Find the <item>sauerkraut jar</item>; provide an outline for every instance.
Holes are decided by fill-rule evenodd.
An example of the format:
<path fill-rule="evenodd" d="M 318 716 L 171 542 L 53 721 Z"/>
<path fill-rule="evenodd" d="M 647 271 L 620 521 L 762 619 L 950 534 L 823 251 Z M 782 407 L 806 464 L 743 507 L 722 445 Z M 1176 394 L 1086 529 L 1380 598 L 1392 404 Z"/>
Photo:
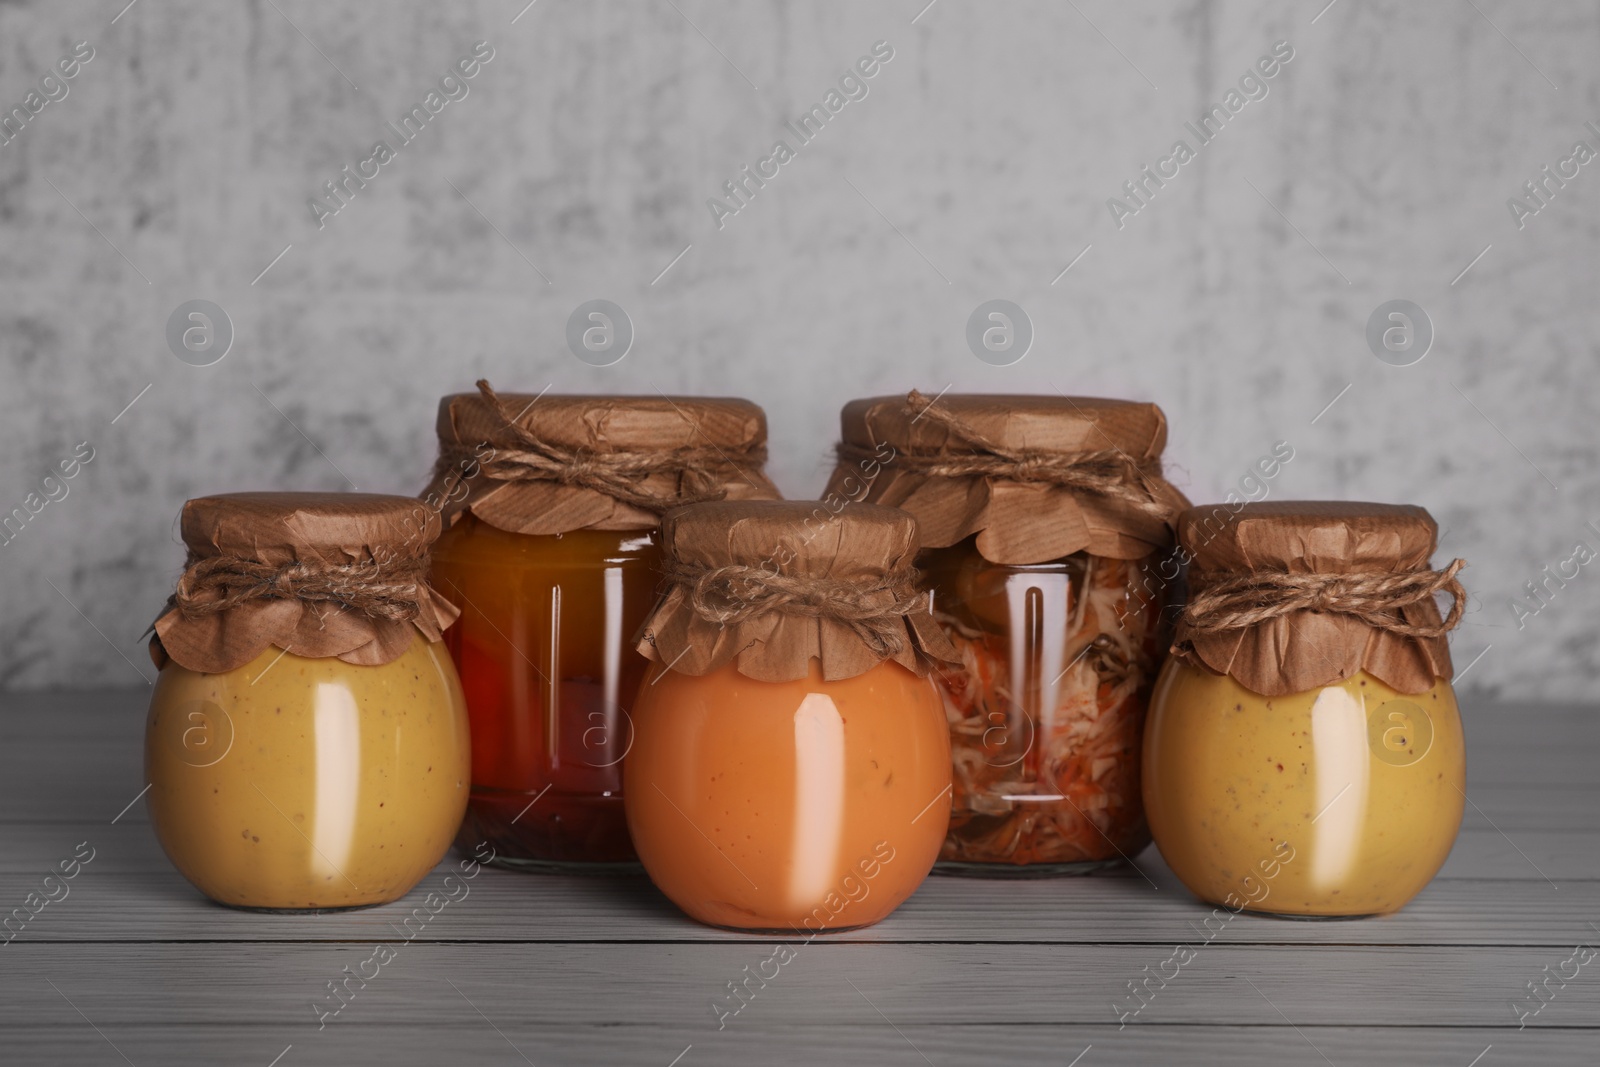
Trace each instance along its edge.
<path fill-rule="evenodd" d="M 1442 866 L 1455 839 L 1465 804 L 1465 747 L 1446 635 L 1461 619 L 1466 597 L 1457 577 L 1462 561 L 1431 569 L 1437 526 L 1425 510 L 1415 506 L 1287 501 L 1191 509 L 1179 518 L 1180 551 L 1190 562 L 1191 598 L 1177 624 L 1172 655 L 1158 683 L 1146 737 L 1144 795 L 1155 840 L 1170 868 L 1198 897 L 1233 909 L 1302 917 L 1353 917 L 1394 912 L 1418 894 Z M 1440 593 L 1452 599 L 1446 616 L 1435 601 Z"/>
<path fill-rule="evenodd" d="M 925 548 L 919 559 L 935 617 L 959 654 L 959 663 L 935 671 L 951 735 L 954 793 L 950 825 L 936 870 L 996 877 L 1081 873 L 1130 858 L 1150 842 L 1141 800 L 1140 754 L 1147 702 L 1168 641 L 1163 613 L 1182 576 L 1171 554 L 1173 517 L 1187 502 L 1160 474 L 1166 419 L 1154 404 L 1067 397 L 944 395 L 934 402 L 914 392 L 909 397 L 856 400 L 843 409 L 840 463 L 829 486 L 831 501 L 865 500 L 899 507 L 917 516 Z"/>
<path fill-rule="evenodd" d="M 440 460 L 423 504 L 442 512 L 446 528 L 433 549 L 433 582 L 462 613 L 445 640 L 463 678 L 472 727 L 472 793 L 457 845 L 466 851 L 485 841 L 495 850 L 494 864 L 511 868 L 599 873 L 639 869 L 624 818 L 622 762 L 635 737 L 629 710 L 647 664 L 631 644 L 657 596 L 660 554 L 657 528 L 661 512 L 691 501 L 775 497 L 777 492 L 762 472 L 767 429 L 761 408 L 739 399 L 497 394 L 482 381 L 478 393 L 444 397 L 439 414 Z"/>

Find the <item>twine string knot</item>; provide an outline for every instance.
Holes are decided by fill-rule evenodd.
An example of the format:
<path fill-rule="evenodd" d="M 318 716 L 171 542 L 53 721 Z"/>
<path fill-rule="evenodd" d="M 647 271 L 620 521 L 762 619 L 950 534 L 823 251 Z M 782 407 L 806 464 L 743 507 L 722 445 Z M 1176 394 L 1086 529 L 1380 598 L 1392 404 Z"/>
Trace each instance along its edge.
<path fill-rule="evenodd" d="M 908 567 L 891 571 L 875 584 L 820 577 L 789 575 L 764 567 L 741 565 L 706 567 L 670 559 L 663 567 L 664 578 L 685 590 L 690 607 L 703 619 L 723 625 L 734 624 L 768 613 L 834 620 L 846 626 L 879 657 L 899 655 L 906 645 L 904 617 L 925 608 L 927 598 L 916 589 L 916 569 Z"/>
<path fill-rule="evenodd" d="M 1116 447 L 1091 452 L 1071 453 L 1011 448 L 993 440 L 914 389 L 907 396 L 904 413 L 916 421 L 926 419 L 939 426 L 967 449 L 960 452 L 919 452 L 903 450 L 889 463 L 930 477 L 947 478 L 981 477 L 1071 489 L 1114 499 L 1137 510 L 1164 520 L 1170 518 L 1170 508 L 1158 501 L 1154 484 L 1162 478 L 1160 460 L 1137 461 Z M 877 454 L 856 444 L 839 445 L 840 458 L 853 461 L 877 458 Z"/>
<path fill-rule="evenodd" d="M 1388 633 L 1419 638 L 1436 638 L 1455 628 L 1465 611 L 1466 593 L 1457 576 L 1466 563 L 1458 557 L 1443 570 L 1424 569 L 1401 573 L 1365 574 L 1293 574 L 1275 571 L 1199 582 L 1184 611 L 1183 620 L 1190 633 L 1203 635 L 1238 631 L 1300 611 L 1346 615 Z M 1427 601 L 1442 591 L 1453 600 L 1447 616 L 1437 625 L 1408 623 L 1402 609 Z"/>
<path fill-rule="evenodd" d="M 213 556 L 189 562 L 169 603 L 191 620 L 220 614 L 252 600 L 283 599 L 334 603 L 368 617 L 404 621 L 412 620 L 421 615 L 427 594 L 425 558 L 398 558 L 381 565 L 375 559 L 349 564 L 312 564 L 303 562 L 275 565 L 234 556 Z"/>
<path fill-rule="evenodd" d="M 453 496 L 459 484 L 479 475 L 495 481 L 548 481 L 566 486 L 593 490 L 641 509 L 659 513 L 676 506 L 722 499 L 727 495 L 723 482 L 726 473 L 760 466 L 765 458 L 764 448 L 756 447 L 731 454 L 715 446 L 607 453 L 564 446 L 539 436 L 520 422 L 520 413 L 512 412 L 485 379 L 475 383 L 486 402 L 501 419 L 501 429 L 518 443 L 516 447 L 495 448 L 485 457 L 473 446 L 454 442 L 442 446 L 436 472 L 447 479 L 442 495 Z M 663 474 L 677 476 L 677 491 L 655 492 L 644 483 L 648 477 Z"/>

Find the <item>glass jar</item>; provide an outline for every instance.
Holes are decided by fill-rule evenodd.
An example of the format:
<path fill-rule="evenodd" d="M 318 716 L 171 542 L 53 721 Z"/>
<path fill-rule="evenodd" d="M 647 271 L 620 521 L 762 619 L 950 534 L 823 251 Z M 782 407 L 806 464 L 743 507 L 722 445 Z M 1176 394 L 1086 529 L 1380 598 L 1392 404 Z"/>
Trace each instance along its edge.
<path fill-rule="evenodd" d="M 322 911 L 388 903 L 405 895 L 445 854 L 466 809 L 471 755 L 464 695 L 441 637 L 454 612 L 425 585 L 427 543 L 438 531 L 438 516 L 427 516 L 413 531 L 415 499 L 357 494 L 261 493 L 202 498 L 186 503 L 181 524 L 190 559 L 171 603 L 154 625 L 151 653 L 159 669 L 147 718 L 145 755 L 150 820 L 162 847 L 180 873 L 210 898 L 232 907 L 280 911 Z"/>
<path fill-rule="evenodd" d="M 1229 676 L 1170 660 L 1157 685 L 1145 744 L 1146 805 L 1164 860 L 1191 892 L 1209 902 L 1274 914 L 1304 917 L 1354 917 L 1395 912 L 1418 894 L 1441 868 L 1457 835 L 1465 801 L 1465 744 L 1452 685 L 1441 678 L 1424 693 L 1400 693 L 1364 671 L 1335 684 L 1273 698 L 1254 693 Z"/>
<path fill-rule="evenodd" d="M 921 395 L 853 400 L 842 409 L 839 460 L 824 503 L 843 506 L 859 499 L 902 508 L 918 518 L 924 549 L 918 561 L 932 595 L 932 614 L 960 655 L 957 664 L 934 670 L 951 733 L 954 791 L 950 829 L 935 871 L 948 874 L 1025 877 L 1082 873 L 1130 859 L 1148 845 L 1139 763 L 1147 702 L 1168 645 L 1164 609 L 1181 574 L 1171 557 L 1173 519 L 1188 501 L 1161 476 L 1166 420 L 1155 404 L 1059 396 Z"/>
<path fill-rule="evenodd" d="M 1036 875 L 1084 872 L 1137 855 L 1150 841 L 1143 811 L 1139 761 L 1148 700 L 1165 648 L 1163 586 L 1148 579 L 1156 572 L 1156 558 L 1130 562 L 1081 553 L 1045 563 L 1009 566 L 988 562 L 970 539 L 950 548 L 925 550 L 919 562 L 933 591 L 933 613 L 961 655 L 960 665 L 935 670 L 950 730 L 954 772 L 952 815 L 939 867 L 952 873 Z"/>
<path fill-rule="evenodd" d="M 692 918 L 720 927 L 784 932 L 838 930 L 876 923 L 906 899 L 928 875 L 949 822 L 950 746 L 938 695 L 927 673 L 934 659 L 952 654 L 928 615 L 911 566 L 917 548 L 914 519 L 898 510 L 863 504 L 834 515 L 812 502 L 702 503 L 667 513 L 662 526 L 664 569 L 671 585 L 643 628 L 639 649 L 655 661 L 634 703 L 635 741 L 624 763 L 625 809 L 640 859 L 657 887 Z"/>
<path fill-rule="evenodd" d="M 306 658 L 271 647 L 240 668 L 218 673 L 199 673 L 169 662 L 156 681 L 147 721 L 145 755 L 150 820 L 165 853 L 183 876 L 213 900 L 235 907 L 286 911 L 339 909 L 387 903 L 401 898 L 437 864 L 452 843 L 466 807 L 470 767 L 466 705 L 454 667 L 441 644 L 418 637 L 402 656 L 382 666 L 355 666 L 335 658 Z"/>
<path fill-rule="evenodd" d="M 1429 568 L 1438 530 L 1426 510 L 1402 505 L 1287 501 L 1194 508 L 1178 517 L 1179 554 L 1189 565 L 1190 596 L 1176 624 L 1172 652 L 1153 697 L 1144 750 L 1144 798 L 1154 839 L 1171 870 L 1200 899 L 1241 910 L 1296 917 L 1355 917 L 1396 912 L 1423 889 L 1444 863 L 1457 835 L 1465 802 L 1465 747 L 1446 635 L 1461 618 L 1466 596 L 1456 577 L 1461 560 L 1438 572 Z M 1447 618 L 1434 600 L 1440 592 L 1453 601 Z"/>
<path fill-rule="evenodd" d="M 660 555 L 656 537 L 662 511 L 694 499 L 776 497 L 776 490 L 761 472 L 767 432 L 760 407 L 735 399 L 497 394 L 482 381 L 478 393 L 444 397 L 439 414 L 440 461 L 423 503 L 442 512 L 447 528 L 434 547 L 433 582 L 462 613 L 446 640 L 465 684 L 473 738 L 472 798 L 456 844 L 465 852 L 487 842 L 497 865 L 514 869 L 614 873 L 639 871 L 623 809 L 622 761 L 633 740 L 632 701 L 648 662 L 631 645 L 656 598 Z"/>
<path fill-rule="evenodd" d="M 622 807 L 622 759 L 634 737 L 628 709 L 649 662 L 627 646 L 654 604 L 660 563 L 655 530 L 581 530 L 549 535 L 523 535 L 500 530 L 467 515 L 441 536 L 434 549 L 433 581 L 463 612 L 444 640 L 462 676 L 472 720 L 473 787 L 469 809 L 458 839 L 464 849 L 486 840 L 496 850 L 497 862 L 511 867 L 580 863 L 593 870 L 637 867 Z"/>
<path fill-rule="evenodd" d="M 642 860 L 656 886 L 690 917 L 710 925 L 737 929 L 834 931 L 876 924 L 919 887 L 938 853 L 948 816 L 949 744 L 940 703 L 928 680 L 887 661 L 851 678 L 826 682 L 814 662 L 806 679 L 770 683 L 744 677 L 732 663 L 699 677 L 652 665 L 635 707 L 636 742 L 624 765 L 629 823 Z"/>

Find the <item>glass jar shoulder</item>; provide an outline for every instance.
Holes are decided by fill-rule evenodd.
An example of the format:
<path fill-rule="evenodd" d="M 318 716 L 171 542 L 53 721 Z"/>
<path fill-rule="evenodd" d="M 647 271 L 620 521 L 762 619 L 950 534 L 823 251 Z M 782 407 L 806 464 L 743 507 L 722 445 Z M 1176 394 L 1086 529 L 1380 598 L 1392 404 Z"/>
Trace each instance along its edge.
<path fill-rule="evenodd" d="M 1279 696 L 1266 696 L 1253 692 L 1231 677 L 1173 659 L 1163 670 L 1152 699 L 1150 729 L 1162 728 L 1161 744 L 1182 745 L 1188 753 L 1233 762 L 1246 758 L 1258 748 L 1280 746 L 1285 738 L 1298 738 L 1303 746 L 1361 742 L 1360 755 L 1391 766 L 1411 766 L 1437 754 L 1445 762 L 1464 757 L 1464 741 L 1458 704 L 1450 681 L 1439 679 L 1424 693 L 1401 693 L 1365 671 L 1321 688 Z"/>
<path fill-rule="evenodd" d="M 1171 599 L 1172 581 L 1164 577 L 1158 564 L 1163 554 L 1158 552 L 1136 559 L 1118 559 L 1081 552 L 1052 560 L 1028 564 L 1004 564 L 987 560 L 977 548 L 975 536 L 950 547 L 923 550 L 917 557 L 925 585 L 933 592 L 934 608 L 950 624 L 982 632 L 1008 635 L 1021 627 L 1026 600 L 1033 600 L 1036 613 L 1052 604 L 1086 603 L 1091 598 L 1119 615 L 1155 613 Z"/>
<path fill-rule="evenodd" d="M 440 535 L 432 550 L 434 565 L 448 567 L 488 567 L 529 571 L 555 571 L 631 565 L 656 566 L 659 561 L 659 536 L 657 528 L 618 530 L 580 530 L 557 534 L 523 534 L 502 530 L 468 513 Z"/>
<path fill-rule="evenodd" d="M 211 701 L 231 712 L 259 718 L 262 731 L 280 728 L 283 715 L 304 714 L 337 693 L 358 708 L 377 709 L 380 718 L 410 710 L 459 709 L 462 705 L 460 681 L 442 643 L 430 642 L 418 635 L 402 655 L 381 666 L 352 664 L 334 657 L 318 658 L 305 657 L 271 646 L 248 663 L 228 672 L 198 673 L 171 661 L 159 672 L 151 702 L 151 715 L 167 712 L 190 701 Z"/>

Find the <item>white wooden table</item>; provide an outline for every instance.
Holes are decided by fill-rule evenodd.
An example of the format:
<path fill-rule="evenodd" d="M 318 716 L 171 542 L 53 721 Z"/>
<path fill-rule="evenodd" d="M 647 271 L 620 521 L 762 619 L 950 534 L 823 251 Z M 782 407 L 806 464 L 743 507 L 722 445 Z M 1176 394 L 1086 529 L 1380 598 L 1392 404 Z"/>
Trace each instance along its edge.
<path fill-rule="evenodd" d="M 720 1031 L 711 1002 L 773 952 L 773 940 L 706 929 L 682 917 L 644 880 L 530 876 L 486 869 L 321 1030 L 313 1006 L 345 968 L 365 960 L 443 875 L 437 871 L 403 904 L 337 915 L 298 917 L 240 913 L 209 904 L 168 866 L 151 834 L 140 795 L 144 691 L 0 696 L 0 915 L 42 890 L 45 873 L 87 841 L 95 858 L 0 951 L 0 1063 L 109 1065 L 618 1064 L 906 1064 L 1436 1064 L 1445 1067 L 1600 1063 L 1600 958 L 1549 982 L 1548 1003 L 1519 1030 L 1513 1004 L 1528 999 L 1526 983 L 1566 971 L 1576 945 L 1600 943 L 1600 708 L 1496 706 L 1467 699 L 1470 799 L 1463 833 L 1441 876 L 1400 916 L 1352 922 L 1296 922 L 1241 916 L 1214 937 L 1131 1025 L 1119 1030 L 1113 1008 L 1147 964 L 1154 971 L 1178 944 L 1201 945 L 1207 909 L 1189 897 L 1151 848 L 1129 868 L 1077 880 L 987 881 L 936 877 L 882 925 L 809 943 Z"/>

